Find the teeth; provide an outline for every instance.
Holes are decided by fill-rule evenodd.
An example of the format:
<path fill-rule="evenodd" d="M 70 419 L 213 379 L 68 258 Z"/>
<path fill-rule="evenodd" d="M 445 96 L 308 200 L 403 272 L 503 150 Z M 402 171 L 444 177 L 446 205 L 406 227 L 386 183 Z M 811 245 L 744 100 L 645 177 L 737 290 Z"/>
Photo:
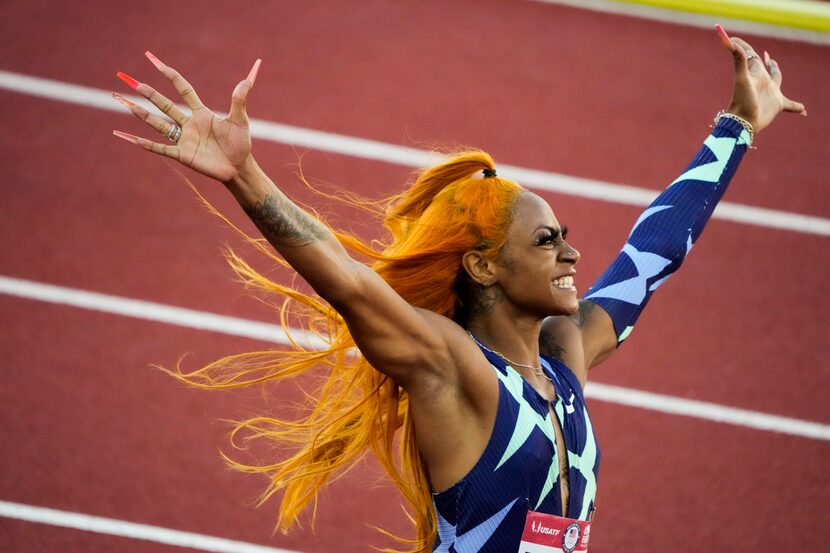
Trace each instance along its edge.
<path fill-rule="evenodd" d="M 573 288 L 573 276 L 565 276 L 556 279 L 553 281 L 553 285 L 558 288 Z"/>

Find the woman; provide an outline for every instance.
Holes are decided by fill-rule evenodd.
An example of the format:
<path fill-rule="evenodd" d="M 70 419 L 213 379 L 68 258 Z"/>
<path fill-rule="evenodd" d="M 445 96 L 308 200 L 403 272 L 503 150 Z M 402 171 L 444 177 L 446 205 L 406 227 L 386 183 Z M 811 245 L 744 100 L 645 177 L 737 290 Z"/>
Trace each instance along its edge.
<path fill-rule="evenodd" d="M 482 151 L 467 152 L 423 172 L 410 188 L 390 201 L 383 217 L 392 238 L 380 253 L 347 234 L 333 231 L 297 207 L 270 181 L 253 159 L 245 104 L 260 64 L 234 90 L 229 117 L 220 121 L 202 103 L 184 77 L 149 53 L 148 57 L 173 84 L 192 111 L 188 116 L 149 85 L 118 75 L 174 121 L 159 118 L 114 93 L 138 117 L 173 142 L 165 145 L 117 131 L 116 135 L 154 153 L 165 155 L 225 184 L 270 244 L 320 295 L 315 298 L 269 282 L 232 253 L 229 260 L 246 282 L 286 295 L 306 308 L 307 325 L 329 343 L 320 352 L 297 345 L 289 352 L 258 352 L 228 357 L 192 373 L 173 373 L 184 381 L 206 388 L 234 387 L 293 375 L 322 366 L 329 372 L 300 424 L 260 416 L 240 424 L 235 431 L 299 447 L 291 457 L 265 466 L 232 465 L 243 470 L 268 474 L 272 481 L 262 500 L 284 488 L 278 527 L 286 530 L 331 476 L 372 449 L 411 506 L 418 533 L 411 550 L 510 552 L 545 543 L 565 551 L 585 551 L 594 505 L 599 454 L 582 392 L 590 370 L 608 357 L 627 336 L 652 293 L 679 266 L 698 237 L 751 140 L 783 110 L 807 114 L 803 106 L 781 95 L 781 70 L 766 53 L 762 61 L 746 42 L 719 31 L 736 64 L 733 99 L 690 166 L 638 219 L 620 255 L 580 301 L 572 279 L 581 254 L 571 246 L 551 209 L 540 197 L 497 175 L 491 157 Z M 375 261 L 371 269 L 351 257 L 346 248 Z M 402 429 L 398 464 L 393 443 L 397 429 Z"/>

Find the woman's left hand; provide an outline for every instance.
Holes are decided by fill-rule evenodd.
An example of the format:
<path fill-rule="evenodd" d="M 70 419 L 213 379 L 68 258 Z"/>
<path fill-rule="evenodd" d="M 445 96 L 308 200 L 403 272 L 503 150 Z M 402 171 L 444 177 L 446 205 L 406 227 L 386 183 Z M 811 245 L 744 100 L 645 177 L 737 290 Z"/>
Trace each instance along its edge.
<path fill-rule="evenodd" d="M 781 92 L 782 74 L 777 62 L 764 51 L 763 60 L 747 42 L 739 38 L 730 38 L 719 25 L 718 31 L 724 44 L 732 53 L 735 69 L 735 79 L 732 99 L 726 111 L 739 116 L 751 123 L 756 135 L 771 123 L 777 115 L 783 111 L 807 114 L 805 106 L 788 98 Z"/>

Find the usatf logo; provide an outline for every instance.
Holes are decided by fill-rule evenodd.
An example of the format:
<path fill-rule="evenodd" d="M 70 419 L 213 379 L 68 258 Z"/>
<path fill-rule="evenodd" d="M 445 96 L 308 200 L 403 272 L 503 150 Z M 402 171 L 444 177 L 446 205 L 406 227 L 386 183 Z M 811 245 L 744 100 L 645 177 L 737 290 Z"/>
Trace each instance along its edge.
<path fill-rule="evenodd" d="M 531 529 L 534 533 L 538 533 L 550 535 L 557 535 L 561 532 L 559 529 L 551 528 L 546 526 L 540 522 L 533 521 Z"/>
<path fill-rule="evenodd" d="M 562 544 L 564 553 L 571 553 L 575 548 L 579 541 L 581 531 L 579 523 L 574 522 L 567 527 L 564 532 Z"/>

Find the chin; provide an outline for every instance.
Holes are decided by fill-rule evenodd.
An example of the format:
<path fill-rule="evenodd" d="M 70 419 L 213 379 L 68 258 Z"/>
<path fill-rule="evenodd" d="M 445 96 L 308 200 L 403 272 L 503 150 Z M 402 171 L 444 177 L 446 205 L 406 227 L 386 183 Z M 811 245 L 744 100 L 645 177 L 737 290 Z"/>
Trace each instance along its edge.
<path fill-rule="evenodd" d="M 578 313 L 579 307 L 578 301 L 576 299 L 572 302 L 562 303 L 558 303 L 549 315 L 556 316 L 570 316 L 574 315 Z"/>

